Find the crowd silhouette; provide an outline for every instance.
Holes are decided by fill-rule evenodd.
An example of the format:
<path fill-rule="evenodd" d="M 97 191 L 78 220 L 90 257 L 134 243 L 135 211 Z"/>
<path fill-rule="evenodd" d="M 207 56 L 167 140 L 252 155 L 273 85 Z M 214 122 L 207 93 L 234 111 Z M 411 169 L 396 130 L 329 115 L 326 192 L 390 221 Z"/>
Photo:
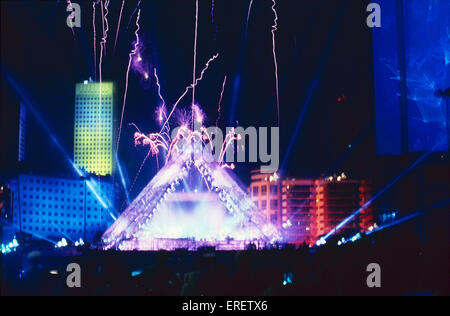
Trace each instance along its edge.
<path fill-rule="evenodd" d="M 70 256 L 54 255 L 28 256 L 18 253 L 3 257 L 1 278 L 2 294 L 9 295 L 92 295 L 195 296 L 199 295 L 212 296 L 347 295 L 449 295 L 448 236 L 448 212 L 438 217 L 418 219 L 402 225 L 389 228 L 340 246 L 331 237 L 323 247 L 295 246 L 281 246 L 263 250 L 250 249 L 245 251 L 217 251 L 207 248 L 192 252 L 186 250 L 151 252 L 123 252 L 90 250 L 87 246 L 80 255 Z M 78 263 L 82 270 L 82 285 L 80 289 L 66 287 L 66 265 L 72 262 Z M 370 263 L 378 263 L 381 268 L 381 288 L 368 288 L 366 281 L 369 274 L 366 269 Z"/>

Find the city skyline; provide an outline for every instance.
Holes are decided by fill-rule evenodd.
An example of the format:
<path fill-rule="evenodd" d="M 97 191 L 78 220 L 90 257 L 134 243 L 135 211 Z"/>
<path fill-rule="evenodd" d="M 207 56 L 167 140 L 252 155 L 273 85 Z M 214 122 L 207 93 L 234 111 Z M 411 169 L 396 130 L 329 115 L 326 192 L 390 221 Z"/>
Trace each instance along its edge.
<path fill-rule="evenodd" d="M 167 305 L 168 309 L 221 311 L 266 309 L 287 316 L 299 301 L 294 297 L 290 312 L 282 313 L 272 296 L 351 295 L 441 296 L 450 294 L 448 270 L 450 184 L 448 86 L 450 76 L 449 0 L 321 0 L 309 1 L 269 0 L 265 1 L 195 0 L 2 0 L 1 5 L 0 160 L 0 295 L 101 295 L 183 296 Z"/>

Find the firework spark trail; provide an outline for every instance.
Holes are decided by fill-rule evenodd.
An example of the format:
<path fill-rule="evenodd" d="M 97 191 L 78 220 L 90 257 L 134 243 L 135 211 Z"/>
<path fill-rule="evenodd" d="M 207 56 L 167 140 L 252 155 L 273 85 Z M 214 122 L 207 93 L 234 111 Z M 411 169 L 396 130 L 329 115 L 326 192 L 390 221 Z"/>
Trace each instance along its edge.
<path fill-rule="evenodd" d="M 225 76 L 224 79 L 222 87 L 222 91 L 221 92 L 219 101 L 218 106 L 218 116 L 216 122 L 216 128 L 218 125 L 218 121 L 220 120 L 221 116 L 221 106 L 223 98 L 225 87 L 227 80 L 227 76 Z"/>
<path fill-rule="evenodd" d="M 94 0 L 93 3 L 93 41 L 94 59 L 94 80 L 96 77 L 97 69 L 96 63 L 97 65 L 96 52 L 96 27 L 95 18 L 96 12 L 95 5 L 98 3 Z"/>
<path fill-rule="evenodd" d="M 218 161 L 220 165 L 222 165 L 227 150 L 229 146 L 230 145 L 235 141 L 243 139 L 241 138 L 243 137 L 239 134 L 236 135 L 235 130 L 233 127 L 227 134 L 225 138 L 224 142 L 222 146 Z"/>
<path fill-rule="evenodd" d="M 277 31 L 278 25 L 278 16 L 277 12 L 275 8 L 276 4 L 276 0 L 272 0 L 273 4 L 272 6 L 272 10 L 274 13 L 274 24 L 272 27 L 272 38 L 273 54 L 275 69 L 276 98 L 277 108 L 278 122 L 278 126 L 280 126 L 280 113 L 279 94 L 279 84 L 278 71 L 278 67 L 276 51 L 276 47 L 275 32 Z"/>
<path fill-rule="evenodd" d="M 161 93 L 161 86 L 159 80 L 159 78 L 157 74 L 157 70 L 158 69 L 154 68 L 154 74 L 156 81 L 157 88 L 158 94 L 159 97 L 162 102 L 162 105 L 160 106 L 164 107 L 166 103 Z"/>
<path fill-rule="evenodd" d="M 205 72 L 206 72 L 209 67 L 210 63 L 219 57 L 219 56 L 218 52 L 217 54 L 210 58 L 205 65 L 204 69 L 201 72 L 200 77 L 195 80 L 195 82 L 194 86 L 198 85 L 198 82 L 202 80 Z"/>
<path fill-rule="evenodd" d="M 154 156 L 158 155 L 160 151 L 159 152 L 159 147 L 161 147 L 166 150 L 170 149 L 169 148 L 169 145 L 162 135 L 157 133 L 153 133 L 147 136 L 147 135 L 140 132 L 135 132 L 134 137 L 134 142 L 135 146 L 141 145 L 145 146 L 148 145 L 151 149 Z"/>
<path fill-rule="evenodd" d="M 170 150 L 169 145 L 164 138 L 161 134 L 157 133 L 153 133 L 148 136 L 140 132 L 139 128 L 133 123 L 128 124 L 133 126 L 139 131 L 134 134 L 134 142 L 135 146 L 140 145 L 149 145 L 150 148 L 146 156 L 140 166 L 131 186 L 130 185 L 129 193 L 131 193 L 139 177 L 146 162 L 151 155 L 157 157 L 159 153 L 159 146 L 169 152 Z M 172 142 L 170 146 L 174 143 Z"/>
<path fill-rule="evenodd" d="M 154 68 L 154 74 L 156 82 L 157 87 L 158 95 L 162 103 L 162 104 L 159 108 L 159 120 L 161 123 L 164 119 L 168 119 L 167 118 L 165 111 L 166 102 L 161 93 L 161 87 L 158 75 L 157 74 L 157 70 L 158 69 Z M 166 131 L 164 133 L 168 138 L 170 141 L 170 127 L 167 123 L 166 127 Z"/>
<path fill-rule="evenodd" d="M 100 86 L 102 82 L 102 59 L 104 50 L 106 50 L 106 46 L 107 34 L 109 30 L 109 26 L 107 18 L 107 16 L 109 12 L 108 8 L 110 1 L 111 0 L 106 0 L 105 3 L 105 10 L 106 14 L 104 15 L 103 16 L 103 21 L 102 23 L 107 26 L 104 30 L 102 39 L 100 45 L 99 67 L 99 74 Z M 100 103 L 101 101 L 101 88 L 100 90 Z M 102 9 L 103 11 L 103 4 L 101 1 Z"/>
<path fill-rule="evenodd" d="M 138 8 L 140 8 L 140 5 L 142 0 L 139 0 L 134 10 L 131 15 L 129 20 L 127 24 L 126 31 L 128 31 L 130 24 L 135 13 L 137 12 Z"/>
<path fill-rule="evenodd" d="M 249 21 L 252 7 L 253 3 L 253 0 L 250 0 L 250 2 L 248 10 L 246 25 L 246 34 L 248 30 Z"/>
<path fill-rule="evenodd" d="M 192 130 L 187 127 L 187 125 L 181 126 L 173 140 L 167 142 L 161 133 L 153 133 L 149 135 L 143 134 L 134 123 L 128 124 L 135 127 L 137 131 L 134 135 L 134 145 L 149 146 L 149 151 L 144 159 L 130 188 L 130 194 L 146 162 L 150 156 L 156 156 L 157 160 L 160 152 L 160 148 L 166 151 L 167 154 L 165 163 L 167 164 L 170 159 L 177 159 L 174 155 L 177 151 L 178 153 L 184 149 L 179 147 L 178 143 L 190 144 L 194 141 L 200 141 L 206 146 L 209 144 L 211 148 L 211 154 L 213 154 L 214 147 L 212 144 L 212 140 L 206 128 L 203 125 L 200 130 Z M 235 169 L 235 164 L 228 164 L 223 161 L 228 148 L 232 144 L 236 141 L 241 140 L 241 135 L 235 133 L 235 129 L 233 127 L 227 134 L 221 148 L 218 161 L 219 166 L 222 168 Z M 201 111 L 198 107 L 197 111 Z M 200 163 L 197 160 L 196 163 Z"/>
<path fill-rule="evenodd" d="M 166 108 L 164 107 L 159 107 L 158 111 L 159 113 L 158 118 L 159 116 L 159 122 L 162 123 L 163 121 L 163 120 L 167 119 L 166 110 Z M 167 124 L 164 132 L 161 132 L 161 134 L 166 136 L 169 141 L 171 141 L 170 131 L 170 127 L 169 124 Z"/>
<path fill-rule="evenodd" d="M 232 164 L 228 165 L 230 164 L 222 164 L 221 167 L 223 169 L 227 169 L 234 170 L 235 168 L 235 166 L 233 162 Z"/>
<path fill-rule="evenodd" d="M 117 144 L 116 145 L 116 152 L 118 152 L 120 141 L 121 134 L 125 108 L 127 95 L 128 88 L 129 74 L 130 69 L 133 57 L 135 54 L 137 50 L 137 48 L 139 44 L 139 37 L 138 33 L 140 29 L 140 27 L 139 22 L 141 9 L 139 9 L 138 12 L 136 21 L 136 25 L 137 27 L 135 32 L 136 40 L 134 47 L 134 49 L 130 52 L 129 57 L 129 61 L 126 74 L 125 89 L 124 95 L 123 102 L 121 117 L 119 128 Z"/>
<path fill-rule="evenodd" d="M 180 152 L 180 149 L 178 145 L 179 142 L 184 141 L 184 143 L 191 143 L 196 138 L 200 141 L 206 146 L 205 140 L 209 140 L 211 145 L 211 152 L 213 148 L 210 136 L 207 134 L 207 130 L 203 125 L 200 131 L 196 130 L 192 131 L 186 126 L 182 126 L 178 131 L 175 137 L 168 146 L 167 152 L 166 163 L 168 162 L 170 158 L 174 159 L 173 152 Z M 159 134 L 154 134 L 157 135 Z"/>
<path fill-rule="evenodd" d="M 197 50 L 198 28 L 198 0 L 196 0 L 196 4 L 195 23 L 194 44 L 194 48 L 193 53 L 194 57 L 193 58 L 193 71 L 192 90 L 192 107 L 195 103 L 195 92 L 196 74 L 196 70 Z M 194 119 L 192 116 L 192 126 L 194 126 Z"/>
<path fill-rule="evenodd" d="M 115 53 L 118 37 L 120 27 L 122 16 L 123 11 L 124 7 L 125 0 L 122 0 L 122 3 L 119 15 L 118 23 L 116 33 L 114 45 L 114 53 Z"/>
<path fill-rule="evenodd" d="M 205 67 L 201 73 L 200 77 L 196 80 L 196 65 L 197 49 L 198 27 L 198 0 L 196 0 L 195 28 L 194 43 L 194 54 L 193 77 L 193 81 L 191 85 L 187 87 L 184 93 L 180 97 L 174 105 L 170 113 L 165 122 L 162 126 L 161 130 L 159 134 L 162 132 L 168 123 L 178 104 L 182 99 L 188 92 L 191 87 L 193 91 L 192 96 L 192 105 L 196 104 L 195 103 L 195 88 L 199 81 L 202 80 L 204 73 L 208 68 L 210 63 L 218 57 L 218 54 L 214 56 L 207 62 Z M 150 150 L 140 167 L 136 176 L 133 182 L 132 188 L 139 177 L 141 171 L 151 152 Z M 192 113 L 192 124 L 194 127 L 194 116 Z M 120 129 L 119 131 L 119 136 L 117 148 L 120 140 Z M 123 116 L 124 107 L 122 113 L 122 122 Z M 130 190 L 131 193 L 131 187 Z"/>
<path fill-rule="evenodd" d="M 181 101 L 186 95 L 192 87 L 198 85 L 198 82 L 202 80 L 204 74 L 207 70 L 208 69 L 211 62 L 218 58 L 219 54 L 215 55 L 209 59 L 201 73 L 200 77 L 196 79 L 194 85 L 190 84 L 192 85 L 187 86 L 184 92 L 175 103 L 165 122 L 162 127 L 162 129 L 164 128 L 166 124 L 168 124 L 169 121 L 176 108 Z"/>
<path fill-rule="evenodd" d="M 150 148 L 146 156 L 141 164 L 130 188 L 129 192 L 131 193 L 141 173 L 144 166 L 150 155 L 157 156 L 159 152 L 158 147 L 161 147 L 167 150 L 168 154 L 166 159 L 166 163 L 171 153 L 173 148 L 176 147 L 181 138 L 185 137 L 188 142 L 191 138 L 193 134 L 187 137 L 183 133 L 188 128 L 180 128 L 175 139 L 171 141 L 170 146 L 165 140 L 163 136 L 159 133 L 150 134 L 150 136 L 140 133 L 135 133 L 135 146 L 140 144 L 145 145 L 149 145 Z M 144 141 L 138 142 L 143 139 Z M 158 139 L 159 141 L 154 142 Z M 135 124 L 134 125 L 139 130 Z"/>
<path fill-rule="evenodd" d="M 195 130 L 193 131 L 186 127 L 187 126 L 182 126 L 179 130 L 174 140 L 170 143 L 167 155 L 166 164 L 172 154 L 173 149 L 179 150 L 177 143 L 182 140 L 189 143 L 196 137 L 207 147 L 206 141 L 210 141 L 209 142 L 211 149 L 211 155 L 213 152 L 214 148 L 211 137 L 208 133 L 207 129 L 203 125 L 200 130 L 201 131 Z M 241 135 L 239 134 L 236 135 L 234 127 L 227 134 L 221 148 L 218 161 L 219 165 L 224 168 L 234 168 L 234 165 L 228 165 L 223 162 L 224 157 L 226 152 L 228 148 L 234 141 L 238 141 L 242 139 Z M 153 135 L 158 135 L 157 133 Z"/>
<path fill-rule="evenodd" d="M 134 187 L 141 172 L 146 162 L 150 156 L 152 152 L 152 151 L 150 148 L 147 154 L 139 168 L 136 176 L 134 180 L 133 181 L 132 185 L 130 186 L 129 193 L 131 193 L 134 188 Z"/>
<path fill-rule="evenodd" d="M 174 104 L 172 109 L 163 126 L 167 124 L 175 110 L 178 105 L 184 97 L 189 91 L 189 89 L 192 89 L 193 85 L 188 85 L 190 86 L 187 86 L 184 92 Z M 216 59 L 219 55 L 220 54 L 216 54 L 216 55 L 209 59 L 209 60 L 206 64 L 205 68 L 202 70 L 201 75 L 198 79 L 196 79 L 194 86 L 196 86 L 200 80 L 201 81 L 203 78 L 203 76 L 206 71 L 209 67 L 210 62 L 211 62 Z"/>
<path fill-rule="evenodd" d="M 70 0 L 67 0 L 68 8 L 70 8 L 71 12 L 70 17 L 70 26 L 72 33 L 74 37 L 75 40 L 75 33 L 74 31 L 72 22 L 75 14 L 73 10 L 72 4 Z"/>
<path fill-rule="evenodd" d="M 102 17 L 102 23 L 103 37 L 105 34 L 105 20 L 104 11 L 103 4 L 103 0 L 100 0 L 101 11 Z"/>
<path fill-rule="evenodd" d="M 207 130 L 203 125 L 201 129 L 201 130 L 203 134 L 205 134 L 204 138 L 203 139 L 204 141 L 208 140 L 211 148 L 211 152 L 213 152 L 214 148 L 212 139 Z"/>
<path fill-rule="evenodd" d="M 102 11 L 102 20 L 103 18 L 102 24 L 106 25 L 106 28 L 104 30 L 102 39 L 100 45 L 99 68 L 99 80 L 100 84 L 99 91 L 99 97 L 98 118 L 98 143 L 97 148 L 98 154 L 100 153 L 100 149 L 101 127 L 101 116 L 102 94 L 102 70 L 103 52 L 105 48 L 107 38 L 107 34 L 109 29 L 107 17 L 108 13 L 109 13 L 108 8 L 110 1 L 111 0 L 106 0 L 105 3 L 105 13 L 103 16 L 103 1 L 101 1 Z"/>
<path fill-rule="evenodd" d="M 135 127 L 138 132 L 141 133 L 142 133 L 138 126 L 134 123 L 130 123 L 127 125 Z"/>
<path fill-rule="evenodd" d="M 212 23 L 214 26 L 214 14 L 215 2 L 216 1 L 212 0 L 211 7 L 211 13 Z"/>

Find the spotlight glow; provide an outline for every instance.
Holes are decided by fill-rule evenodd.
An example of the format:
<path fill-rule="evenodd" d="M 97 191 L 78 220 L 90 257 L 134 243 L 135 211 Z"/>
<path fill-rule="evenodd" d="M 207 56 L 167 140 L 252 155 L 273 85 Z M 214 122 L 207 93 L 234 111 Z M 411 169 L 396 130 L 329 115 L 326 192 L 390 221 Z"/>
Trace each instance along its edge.
<path fill-rule="evenodd" d="M 250 243 L 255 242 L 261 247 L 281 240 L 281 236 L 275 227 L 266 219 L 243 189 L 232 179 L 225 169 L 235 167 L 216 162 L 209 151 L 209 136 L 205 126 L 193 131 L 185 125 L 178 129 L 176 136 L 170 142 L 160 133 L 144 134 L 137 128 L 134 141 L 136 146 L 149 146 L 149 155 L 158 156 L 161 152 L 166 152 L 166 161 L 164 166 L 103 236 L 103 249 L 136 250 L 151 250 L 184 248 L 193 249 L 203 246 L 214 246 L 220 249 L 243 249 Z M 186 117 L 195 117 L 197 121 L 203 121 L 204 114 L 198 105 L 194 105 Z M 222 146 L 221 161 L 227 148 L 234 140 L 238 139 L 233 129 L 227 136 Z M 203 155 L 196 155 L 201 151 Z"/>

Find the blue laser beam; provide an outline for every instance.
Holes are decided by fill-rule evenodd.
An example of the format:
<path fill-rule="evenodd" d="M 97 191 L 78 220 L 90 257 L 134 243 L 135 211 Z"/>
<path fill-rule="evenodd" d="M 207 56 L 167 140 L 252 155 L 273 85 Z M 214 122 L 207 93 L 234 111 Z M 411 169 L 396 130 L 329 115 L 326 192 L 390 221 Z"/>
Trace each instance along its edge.
<path fill-rule="evenodd" d="M 359 213 L 365 209 L 400 180 L 411 171 L 421 163 L 433 153 L 431 152 L 426 152 L 421 155 L 418 159 L 405 170 L 401 173 L 393 180 L 382 189 L 378 192 L 368 201 L 362 206 L 349 216 L 323 237 L 325 241 L 332 235 L 334 234 L 344 226 L 355 218 Z"/>

